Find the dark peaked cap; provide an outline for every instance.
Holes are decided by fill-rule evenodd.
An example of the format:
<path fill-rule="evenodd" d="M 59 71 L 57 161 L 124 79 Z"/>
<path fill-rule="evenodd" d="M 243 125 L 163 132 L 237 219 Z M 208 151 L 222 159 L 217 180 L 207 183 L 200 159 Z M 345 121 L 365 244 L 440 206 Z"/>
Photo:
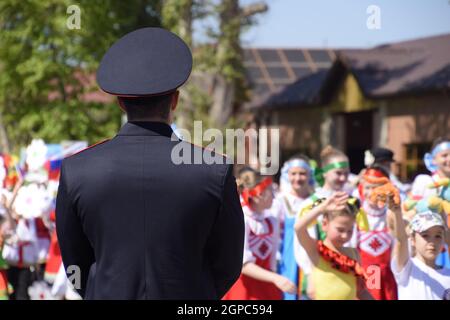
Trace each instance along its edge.
<path fill-rule="evenodd" d="M 159 95 L 172 92 L 185 83 L 191 73 L 192 65 L 192 54 L 185 42 L 176 35 L 162 28 L 142 28 L 127 34 L 113 44 L 103 57 L 97 72 L 97 81 L 102 90 L 112 95 L 133 97 Z"/>

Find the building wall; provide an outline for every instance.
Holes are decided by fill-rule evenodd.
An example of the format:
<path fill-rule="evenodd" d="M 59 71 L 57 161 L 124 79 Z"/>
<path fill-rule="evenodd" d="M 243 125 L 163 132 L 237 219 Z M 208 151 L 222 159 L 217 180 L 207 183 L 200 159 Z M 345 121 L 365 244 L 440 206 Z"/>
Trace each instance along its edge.
<path fill-rule="evenodd" d="M 304 106 L 280 108 L 268 112 L 267 117 L 271 126 L 280 127 L 280 148 L 284 154 L 301 151 L 318 160 L 320 151 L 328 143 L 344 150 L 346 145 L 343 121 L 344 114 L 370 110 L 374 110 L 373 137 L 372 147 L 387 147 L 394 151 L 396 160 L 401 164 L 393 169 L 399 175 L 406 158 L 405 145 L 413 143 L 430 143 L 439 136 L 450 138 L 450 94 L 444 92 L 429 94 L 416 94 L 412 96 L 396 97 L 380 99 L 369 99 L 364 96 L 356 80 L 352 75 L 348 73 L 341 87 L 337 89 L 329 104 L 322 106 Z"/>
<path fill-rule="evenodd" d="M 321 130 L 323 130 L 323 125 L 326 113 L 324 112 L 324 108 L 315 107 L 293 108 L 278 109 L 278 110 L 271 112 L 271 118 L 276 119 L 276 123 L 271 123 L 280 129 L 280 149 L 285 153 L 301 152 L 315 158 L 319 155 L 322 146 L 321 137 Z"/>
<path fill-rule="evenodd" d="M 300 151 L 318 160 L 322 148 L 329 144 L 344 150 L 346 145 L 345 138 L 344 125 L 342 114 L 346 113 L 370 110 L 376 108 L 376 104 L 364 97 L 353 75 L 348 74 L 345 79 L 342 85 L 331 100 L 329 104 L 322 106 L 304 106 L 279 108 L 269 112 L 270 124 L 280 128 L 280 148 L 284 154 L 287 154 Z M 260 118 L 266 118 L 262 115 L 259 115 Z"/>
<path fill-rule="evenodd" d="M 387 136 L 386 147 L 392 149 L 396 155 L 397 161 L 404 164 L 407 158 L 406 151 L 406 145 L 414 143 L 432 143 L 437 137 L 445 137 L 450 138 L 450 98 L 441 92 L 440 94 L 426 95 L 421 96 L 395 99 L 387 101 Z M 398 167 L 396 173 L 406 175 L 401 172 L 401 167 Z"/>
<path fill-rule="evenodd" d="M 398 165 L 392 169 L 398 174 L 402 173 L 406 179 L 406 174 L 403 170 L 406 165 L 406 144 L 430 143 L 438 137 L 445 137 L 450 138 L 450 94 L 445 92 L 429 93 L 417 93 L 413 95 L 400 97 L 392 97 L 381 99 L 370 99 L 365 97 L 353 75 L 347 74 L 342 86 L 336 92 L 330 103 L 325 107 L 333 114 L 333 118 L 336 129 L 331 138 L 335 146 L 345 149 L 346 143 L 343 139 L 345 127 L 337 120 L 342 120 L 342 116 L 349 113 L 374 110 L 373 137 L 372 147 L 387 147 L 394 151 Z"/>
<path fill-rule="evenodd" d="M 450 132 L 450 98 L 442 94 L 436 94 L 409 98 L 397 99 L 388 101 L 387 115 L 388 119 L 388 134 L 387 145 L 396 151 L 400 153 L 402 148 L 402 144 L 408 143 L 425 142 L 429 142 L 440 136 L 448 136 Z"/>

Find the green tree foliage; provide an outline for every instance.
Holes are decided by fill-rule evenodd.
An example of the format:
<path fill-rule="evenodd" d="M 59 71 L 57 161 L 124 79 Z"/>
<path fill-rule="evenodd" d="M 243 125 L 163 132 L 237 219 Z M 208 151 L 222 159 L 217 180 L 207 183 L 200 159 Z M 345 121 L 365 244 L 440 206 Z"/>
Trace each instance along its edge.
<path fill-rule="evenodd" d="M 91 143 L 114 135 L 120 127 L 121 113 L 114 98 L 107 102 L 85 98 L 89 95 L 99 91 L 94 75 L 102 56 L 113 42 L 125 34 L 138 28 L 152 26 L 163 26 L 177 33 L 194 49 L 194 73 L 221 76 L 232 89 L 233 104 L 245 101 L 245 91 L 241 51 L 239 38 L 243 27 L 247 23 L 237 0 L 132 0 L 128 1 L 108 0 L 95 1 L 89 0 L 29 0 L 25 1 L 1 0 L 0 5 L 0 122 L 0 151 L 7 151 L 8 145 L 15 151 L 36 136 L 48 142 L 58 142 L 62 140 L 86 140 Z M 214 104 L 214 95 L 199 88 L 196 82 L 188 82 L 182 93 L 179 114 L 186 116 L 189 120 L 203 120 L 205 125 L 216 125 L 211 121 L 209 112 Z M 207 43 L 200 44 L 193 41 L 193 21 L 214 20 L 215 30 L 210 29 Z M 67 28 L 67 21 L 73 13 L 66 10 L 72 5 L 77 5 L 81 10 L 79 30 Z"/>
<path fill-rule="evenodd" d="M 193 43 L 194 69 L 193 76 L 184 89 L 184 95 L 185 99 L 181 99 L 177 120 L 185 129 L 190 129 L 194 120 L 202 120 L 205 125 L 224 128 L 236 122 L 229 117 L 234 106 L 243 102 L 247 99 L 244 77 L 243 57 L 240 42 L 240 36 L 244 25 L 249 23 L 243 15 L 238 0 L 166 0 L 163 5 L 162 14 L 163 25 L 178 34 L 188 43 L 192 43 L 193 22 L 204 20 L 203 27 L 207 30 L 201 30 L 206 37 L 202 39 L 202 43 Z M 232 103 L 222 101 L 225 95 L 231 96 Z M 204 83 L 203 88 L 199 87 L 198 83 Z M 204 77 L 200 82 L 198 77 Z M 230 121 L 223 122 L 224 118 Z M 222 90 L 222 94 L 218 91 Z"/>
<path fill-rule="evenodd" d="M 65 139 L 80 139 L 94 142 L 103 138 L 112 136 L 120 126 L 120 110 L 113 99 L 108 103 L 92 102 L 84 98 L 87 93 L 98 91 L 93 75 L 103 54 L 112 43 L 127 32 L 143 26 L 160 26 L 161 1 L 125 1 L 105 0 L 99 1 L 81 0 L 76 3 L 66 0 L 30 0 L 26 1 L 2 0 L 0 4 L 0 23 L 2 31 L 0 35 L 0 103 L 1 121 L 14 151 L 21 145 L 27 144 L 32 137 L 40 137 L 49 142 L 58 142 Z M 80 29 L 69 29 L 66 23 L 71 14 L 67 12 L 67 8 L 75 3 L 81 10 Z"/>

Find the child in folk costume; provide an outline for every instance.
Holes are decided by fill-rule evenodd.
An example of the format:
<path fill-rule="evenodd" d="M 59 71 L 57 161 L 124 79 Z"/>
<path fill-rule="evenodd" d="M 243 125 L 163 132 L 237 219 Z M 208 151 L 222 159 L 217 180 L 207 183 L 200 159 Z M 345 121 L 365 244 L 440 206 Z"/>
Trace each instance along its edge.
<path fill-rule="evenodd" d="M 32 268 L 34 272 L 33 276 L 38 280 L 43 280 L 46 260 L 50 243 L 50 235 L 47 222 L 51 207 L 52 200 L 48 194 L 46 185 L 41 182 L 37 182 L 28 180 L 26 175 L 24 185 L 19 188 L 14 204 L 13 209 L 16 214 L 17 226 L 23 228 L 26 224 L 27 234 L 30 232 L 29 236 L 24 237 L 27 239 L 24 244 L 28 247 L 28 251 L 35 251 L 33 255 L 37 259 L 33 264 Z M 20 250 L 20 246 L 16 248 Z"/>
<path fill-rule="evenodd" d="M 297 220 L 308 212 L 312 206 L 318 199 L 330 197 L 334 192 L 340 191 L 344 191 L 347 184 L 349 173 L 349 161 L 347 156 L 342 152 L 330 146 L 326 146 L 321 153 L 321 167 L 315 173 L 315 178 L 319 186 L 311 196 L 307 200 L 303 202 L 297 214 Z M 301 271 L 300 278 L 301 276 L 302 293 L 304 298 L 307 298 L 308 280 L 308 276 L 312 269 L 312 266 L 307 254 L 296 237 L 294 237 L 294 251 L 295 259 Z M 325 234 L 322 229 L 321 219 L 323 218 L 320 216 L 317 224 L 308 228 L 310 236 L 319 240 L 324 240 Z M 353 237 L 346 246 L 356 247 L 356 231 Z"/>
<path fill-rule="evenodd" d="M 29 299 L 27 291 L 28 287 L 31 283 L 31 273 L 30 266 L 34 265 L 35 261 L 36 251 L 33 242 L 35 239 L 35 225 L 24 219 L 19 219 L 14 207 L 14 204 L 19 190 L 23 183 L 20 179 L 15 186 L 13 192 L 7 196 L 5 194 L 2 198 L 2 205 L 5 210 L 5 221 L 2 225 L 1 231 L 3 243 L 2 252 L 2 257 L 8 266 L 7 273 L 8 280 L 12 287 L 9 298 L 15 300 L 25 300 Z"/>
<path fill-rule="evenodd" d="M 392 184 L 399 190 L 402 201 L 405 198 L 407 193 L 410 189 L 411 185 L 407 184 L 403 184 L 392 171 L 392 167 L 395 162 L 394 157 L 394 152 L 390 149 L 378 147 L 371 150 L 365 150 L 364 164 L 368 167 L 377 167 L 381 169 L 386 172 L 387 176 Z"/>
<path fill-rule="evenodd" d="M 43 257 L 45 249 L 43 251 L 40 240 L 41 232 L 39 223 L 36 217 L 27 215 L 21 210 L 26 206 L 19 205 L 24 201 L 24 195 L 28 193 L 20 186 L 14 194 L 11 205 L 8 205 L 11 219 L 9 219 L 5 233 L 6 235 L 2 255 L 9 266 L 7 274 L 9 281 L 13 288 L 13 292 L 10 298 L 14 300 L 29 300 L 28 289 L 33 280 L 33 272 L 35 272 L 40 261 L 39 259 Z M 17 193 L 17 198 L 14 197 Z"/>
<path fill-rule="evenodd" d="M 450 178 L 450 140 L 446 139 L 438 138 L 434 142 L 430 153 L 426 153 L 424 157 L 424 162 L 431 175 L 426 175 L 422 174 L 417 176 L 414 181 L 412 186 L 410 198 L 415 201 L 427 198 L 431 196 L 438 196 L 444 187 L 433 188 L 429 188 L 429 185 L 437 184 L 441 179 Z M 437 263 L 446 267 L 446 268 L 450 268 L 450 251 L 448 246 L 444 246 L 443 251 L 437 258 Z M 444 220 L 447 224 L 447 226 L 450 226 L 450 220 Z"/>
<path fill-rule="evenodd" d="M 309 276 L 311 281 L 308 290 L 310 297 L 317 300 L 344 300 L 367 299 L 372 298 L 364 286 L 367 276 L 364 269 L 359 263 L 358 253 L 356 249 L 343 246 L 352 236 L 357 214 L 361 212 L 356 205 L 356 199 L 349 200 L 349 196 L 343 191 L 335 193 L 327 199 L 323 198 L 316 201 L 310 211 L 296 222 L 295 226 L 296 236 L 310 259 L 312 265 L 312 269 Z M 310 236 L 308 228 L 311 224 L 317 222 L 317 218 L 323 214 L 322 227 L 326 237 L 322 240 L 318 240 Z"/>
<path fill-rule="evenodd" d="M 378 189 L 376 189 L 390 183 L 387 172 L 380 168 L 374 167 L 365 170 L 358 187 L 362 204 L 362 208 L 367 215 L 369 226 L 369 231 L 358 230 L 358 249 L 361 259 L 361 263 L 368 274 L 374 265 L 379 268 L 377 272 L 374 286 L 368 286 L 368 290 L 375 299 L 380 300 L 397 300 L 397 287 L 394 277 L 390 268 L 391 254 L 393 246 L 393 239 L 388 224 L 388 215 L 392 214 L 385 205 L 379 207 L 374 196 Z"/>
<path fill-rule="evenodd" d="M 246 184 L 253 184 L 256 177 L 256 170 L 248 166 L 244 166 L 238 171 L 236 180 L 237 188 L 237 189 L 239 193 L 241 206 L 244 207 L 245 205 L 244 201 L 242 197 L 242 193 L 244 189 Z"/>
<path fill-rule="evenodd" d="M 7 154 L 2 154 L 0 157 L 0 300 L 5 300 L 9 299 L 9 293 L 13 291 L 8 281 L 7 275 L 9 266 L 3 257 L 3 247 L 6 240 L 9 236 L 12 223 L 10 211 L 10 206 L 12 203 L 12 199 L 16 196 L 11 191 L 15 186 L 19 186 L 19 181 L 21 180 L 16 169 L 18 158 Z"/>
<path fill-rule="evenodd" d="M 450 178 L 450 140 L 446 140 L 439 138 L 434 141 L 431 152 L 424 155 L 424 162 L 431 175 L 420 174 L 415 179 L 412 186 L 411 195 L 415 200 L 419 200 L 423 198 L 426 198 L 431 195 L 438 195 L 439 190 L 428 189 L 427 185 L 443 178 Z"/>
<path fill-rule="evenodd" d="M 294 228 L 295 219 L 297 214 L 300 210 L 301 204 L 310 196 L 312 189 L 312 171 L 309 164 L 309 160 L 303 156 L 295 156 L 286 162 L 282 167 L 280 181 L 281 191 L 275 199 L 270 211 L 279 219 L 281 231 L 281 245 L 280 250 L 281 254 L 281 258 L 279 263 L 278 272 L 289 279 L 294 283 L 299 283 L 299 270 L 294 255 L 294 239 L 295 235 Z M 283 295 L 284 300 L 297 300 L 299 295 L 284 292 Z"/>
<path fill-rule="evenodd" d="M 36 227 L 33 219 L 18 218 L 16 224 L 11 231 L 9 236 L 5 240 L 2 255 L 9 266 L 7 275 L 10 282 L 13 287 L 14 292 L 10 298 L 14 300 L 28 300 L 29 298 L 27 290 L 32 281 L 32 270 L 38 261 L 38 257 Z"/>
<path fill-rule="evenodd" d="M 243 208 L 245 223 L 245 237 L 242 274 L 223 299 L 226 300 L 274 300 L 282 298 L 282 292 L 286 292 L 295 293 L 296 287 L 290 280 L 276 273 L 276 255 L 279 243 L 279 224 L 275 217 L 267 213 L 267 209 L 271 208 L 273 197 L 271 187 L 272 183 L 270 178 L 264 178 L 255 173 L 253 178 L 249 177 L 249 181 L 243 181 L 242 199 L 245 204 Z"/>
<path fill-rule="evenodd" d="M 46 172 L 34 171 L 28 171 L 24 179 L 19 181 L 14 190 L 12 198 L 8 206 L 10 219 L 8 228 L 9 234 L 5 242 L 2 254 L 9 266 L 8 273 L 8 279 L 13 287 L 14 291 L 11 299 L 29 300 L 28 287 L 33 283 L 33 277 L 43 272 L 49 244 L 50 243 L 48 230 L 43 220 L 49 209 L 51 201 L 46 189 L 45 184 L 47 177 Z M 27 155 L 27 169 L 34 168 L 34 162 L 29 160 L 29 155 Z"/>

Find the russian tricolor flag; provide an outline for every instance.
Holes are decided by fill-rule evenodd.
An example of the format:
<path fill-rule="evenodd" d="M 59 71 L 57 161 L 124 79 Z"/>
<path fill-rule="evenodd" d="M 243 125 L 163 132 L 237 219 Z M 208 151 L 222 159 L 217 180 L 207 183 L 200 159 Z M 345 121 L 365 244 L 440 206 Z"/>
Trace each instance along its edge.
<path fill-rule="evenodd" d="M 61 165 L 64 158 L 74 154 L 88 147 L 87 141 L 72 141 L 70 142 L 64 142 L 60 144 L 47 144 L 47 161 L 45 165 L 49 176 L 49 180 L 58 180 L 59 176 Z"/>

